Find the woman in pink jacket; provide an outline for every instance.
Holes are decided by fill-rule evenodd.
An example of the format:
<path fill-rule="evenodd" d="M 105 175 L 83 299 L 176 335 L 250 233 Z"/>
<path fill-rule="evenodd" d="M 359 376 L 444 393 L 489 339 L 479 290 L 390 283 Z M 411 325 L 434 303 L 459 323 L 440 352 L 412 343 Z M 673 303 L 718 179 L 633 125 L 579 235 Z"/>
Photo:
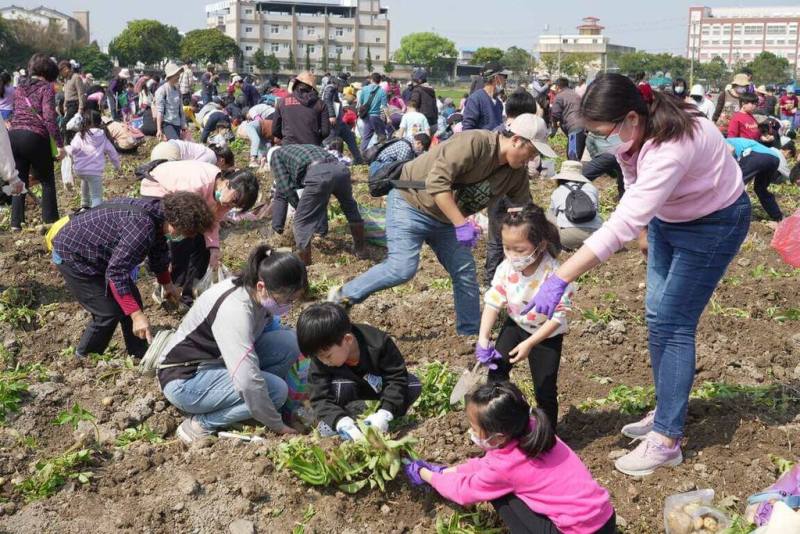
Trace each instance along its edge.
<path fill-rule="evenodd" d="M 627 425 L 621 430 L 624 435 L 641 441 L 635 450 L 615 461 L 617 470 L 635 477 L 651 474 L 657 467 L 678 465 L 683 461 L 680 446 L 695 369 L 695 333 L 700 316 L 747 234 L 751 215 L 750 200 L 743 188 L 742 175 L 719 130 L 692 105 L 654 92 L 653 102 L 649 106 L 631 81 L 619 74 L 603 74 L 589 86 L 582 102 L 582 114 L 589 134 L 608 140 L 623 170 L 626 187 L 624 196 L 607 222 L 545 282 L 528 307 L 551 316 L 568 284 L 605 260 L 638 235 L 641 249 L 647 256 L 646 318 L 649 331 L 649 347 L 657 400 L 656 410 L 640 421 Z"/>
<path fill-rule="evenodd" d="M 253 206 L 258 196 L 259 188 L 257 177 L 251 171 L 231 171 L 224 173 L 216 166 L 206 162 L 191 161 L 168 161 L 153 168 L 148 177 L 141 181 L 141 197 L 162 197 L 169 193 L 180 191 L 186 191 L 196 193 L 203 197 L 211 208 L 215 218 L 212 228 L 203 235 L 194 238 L 170 242 L 171 273 L 174 283 L 183 289 L 182 301 L 190 306 L 193 302 L 192 287 L 195 280 L 201 278 L 209 267 L 217 269 L 221 257 L 219 237 L 220 223 L 231 209 L 237 209 L 241 212 L 246 212 Z"/>
<path fill-rule="evenodd" d="M 615 514 L 607 491 L 597 483 L 579 457 L 555 435 L 544 413 L 536 407 L 532 410 L 519 389 L 509 381 L 483 385 L 467 397 L 466 414 L 470 424 L 470 439 L 486 451 L 485 455 L 454 467 L 447 468 L 418 460 L 406 466 L 405 471 L 412 484 L 417 485 L 427 482 L 444 497 L 463 506 L 489 500 L 512 534 L 613 534 L 617 531 Z"/>

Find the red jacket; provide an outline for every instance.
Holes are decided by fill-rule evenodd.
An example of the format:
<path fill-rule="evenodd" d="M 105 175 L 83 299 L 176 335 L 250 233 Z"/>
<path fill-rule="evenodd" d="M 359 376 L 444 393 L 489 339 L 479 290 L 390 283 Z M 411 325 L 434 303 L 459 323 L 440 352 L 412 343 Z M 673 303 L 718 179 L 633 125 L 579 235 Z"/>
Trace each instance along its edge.
<path fill-rule="evenodd" d="M 744 138 L 758 141 L 760 138 L 760 134 L 757 122 L 752 115 L 738 110 L 732 117 L 728 126 L 727 138 Z"/>

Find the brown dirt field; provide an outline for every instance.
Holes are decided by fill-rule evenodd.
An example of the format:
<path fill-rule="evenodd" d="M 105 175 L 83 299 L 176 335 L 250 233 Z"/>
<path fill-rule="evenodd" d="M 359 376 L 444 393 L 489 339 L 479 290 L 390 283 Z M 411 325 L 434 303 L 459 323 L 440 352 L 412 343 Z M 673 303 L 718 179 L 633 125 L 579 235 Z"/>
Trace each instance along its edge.
<path fill-rule="evenodd" d="M 78 361 L 63 350 L 76 344 L 88 316 L 65 289 L 35 228 L 38 209 L 28 212 L 29 229 L 17 234 L 0 232 L 0 290 L 14 287 L 30 293 L 39 318 L 19 329 L 0 321 L 4 365 L 40 363 L 44 369 L 0 431 L 0 532 L 18 533 L 149 532 L 223 532 L 236 519 L 250 520 L 259 532 L 289 532 L 302 521 L 307 533 L 435 532 L 436 519 L 459 509 L 432 493 L 411 489 L 400 476 L 384 493 L 366 489 L 353 497 L 329 488 L 313 488 L 277 468 L 268 455 L 282 438 L 270 437 L 262 446 L 221 439 L 186 449 L 173 436 L 181 415 L 165 401 L 153 379 L 144 378 L 120 356 L 106 361 Z M 661 532 L 663 503 L 667 495 L 696 488 L 715 488 L 718 498 L 735 497 L 741 514 L 745 497 L 774 482 L 776 472 L 769 455 L 795 459 L 794 445 L 800 438 L 800 403 L 796 398 L 772 405 L 743 398 L 691 401 L 682 466 L 638 480 L 616 473 L 609 455 L 629 445 L 619 432 L 622 425 L 637 418 L 611 406 L 581 411 L 581 402 L 606 396 L 614 385 L 649 386 L 651 382 L 643 313 L 645 263 L 632 244 L 581 280 L 560 371 L 561 435 L 609 491 L 627 533 Z M 800 386 L 800 316 L 780 322 L 774 318 L 800 303 L 800 272 L 785 266 L 769 245 L 771 235 L 759 207 L 747 241 L 703 317 L 698 332 L 697 386 L 706 380 L 753 386 L 778 385 L 794 396 Z M 379 293 L 353 309 L 353 318 L 386 329 L 395 337 L 411 368 L 438 359 L 459 370 L 471 363 L 474 341 L 455 336 L 453 306 L 446 273 L 426 247 L 417 277 L 408 285 Z M 27 504 L 13 484 L 28 475 L 31 463 L 63 453 L 76 441 L 71 428 L 51 424 L 55 416 L 75 403 L 95 414 L 104 441 L 92 461 L 93 478 L 85 486 L 72 480 L 49 498 Z M 342 222 L 334 219 L 329 236 L 315 243 L 315 261 L 308 278 L 321 288 L 361 273 L 385 254 L 385 249 L 370 247 L 371 260 L 359 260 L 349 254 L 350 239 Z M 467 438 L 464 414 L 455 412 L 411 426 L 409 431 L 419 438 L 418 453 L 431 461 L 454 463 L 479 453 Z M 262 224 L 246 223 L 223 231 L 225 261 L 234 268 L 262 238 Z M 131 194 L 137 187 L 131 169 L 145 157 L 123 156 L 124 168 L 106 181 L 106 197 Z M 137 442 L 124 449 L 114 447 L 114 438 L 125 428 L 144 422 L 167 441 L 161 444 Z M 149 298 L 152 279 L 148 273 L 140 282 L 151 322 L 158 327 L 178 325 L 180 317 L 157 308 Z M 788 214 L 798 207 L 800 194 L 794 187 L 781 186 L 779 199 Z M 600 180 L 605 209 L 613 205 L 614 188 L 611 180 Z M 595 323 L 582 317 L 581 311 L 608 312 L 615 321 Z M 75 193 L 59 190 L 60 211 L 77 206 Z M 549 197 L 551 182 L 535 182 L 531 188 L 540 202 Z M 481 244 L 476 253 L 481 280 L 484 250 Z M 525 366 L 515 369 L 515 378 L 529 380 Z M 291 246 L 291 238 L 272 239 L 276 245 Z M 296 305 L 289 322 L 293 325 L 302 307 Z M 238 153 L 238 162 L 246 162 L 246 153 Z M 362 201 L 366 186 L 357 185 Z"/>

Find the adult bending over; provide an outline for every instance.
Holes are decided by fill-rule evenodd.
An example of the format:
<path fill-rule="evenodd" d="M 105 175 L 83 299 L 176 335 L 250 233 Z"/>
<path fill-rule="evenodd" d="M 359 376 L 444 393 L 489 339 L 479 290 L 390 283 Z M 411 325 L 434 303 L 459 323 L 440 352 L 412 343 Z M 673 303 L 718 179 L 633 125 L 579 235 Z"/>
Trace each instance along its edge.
<path fill-rule="evenodd" d="M 747 234 L 751 213 L 750 201 L 743 188 L 741 171 L 728 150 L 720 131 L 692 105 L 657 93 L 649 107 L 631 80 L 617 74 L 602 74 L 589 86 L 581 108 L 589 132 L 609 139 L 625 174 L 626 192 L 610 219 L 544 283 L 528 308 L 551 316 L 567 284 L 607 259 L 639 234 L 642 251 L 647 251 L 646 317 L 649 330 L 649 346 L 657 400 L 656 410 L 640 421 L 623 427 L 623 435 L 642 440 L 635 450 L 615 461 L 617 470 L 633 476 L 648 475 L 661 466 L 674 466 L 683 462 L 680 445 L 695 369 L 695 334 L 700 315 Z"/>
<path fill-rule="evenodd" d="M 142 301 L 136 283 L 140 263 L 147 257 L 150 270 L 164 286 L 168 296 L 176 300 L 181 293 L 171 282 L 167 242 L 193 236 L 207 231 L 213 222 L 212 213 L 201 197 L 190 193 L 175 193 L 160 199 L 116 198 L 71 218 L 55 237 L 52 258 L 71 293 L 92 316 L 76 348 L 76 355 L 80 357 L 105 351 L 118 323 L 121 325 L 127 352 L 132 356 L 143 357 L 151 337 L 149 322 L 142 309 Z"/>
<path fill-rule="evenodd" d="M 198 298 L 167 345 L 158 376 L 165 397 L 180 410 L 191 415 L 178 427 L 177 436 L 187 444 L 241 421 L 253 418 L 276 433 L 291 434 L 297 432 L 284 423 L 279 412 L 287 397 L 288 389 L 284 379 L 299 355 L 295 333 L 289 330 L 263 331 L 274 319 L 288 312 L 293 302 L 301 296 L 307 285 L 306 267 L 298 257 L 291 254 L 275 252 L 265 244 L 253 250 L 240 276 L 216 284 Z"/>

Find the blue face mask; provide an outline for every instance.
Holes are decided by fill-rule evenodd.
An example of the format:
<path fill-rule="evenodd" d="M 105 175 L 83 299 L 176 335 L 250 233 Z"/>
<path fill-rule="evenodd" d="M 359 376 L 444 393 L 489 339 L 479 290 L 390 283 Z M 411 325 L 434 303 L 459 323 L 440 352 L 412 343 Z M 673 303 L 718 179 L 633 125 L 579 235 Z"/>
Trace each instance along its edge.
<path fill-rule="evenodd" d="M 178 235 L 174 236 L 166 233 L 165 237 L 168 242 L 176 243 L 181 241 L 185 239 L 185 236 L 181 235 Z"/>
<path fill-rule="evenodd" d="M 217 202 L 221 202 L 222 200 L 222 192 L 218 190 L 216 190 L 214 194 L 215 199 Z"/>

